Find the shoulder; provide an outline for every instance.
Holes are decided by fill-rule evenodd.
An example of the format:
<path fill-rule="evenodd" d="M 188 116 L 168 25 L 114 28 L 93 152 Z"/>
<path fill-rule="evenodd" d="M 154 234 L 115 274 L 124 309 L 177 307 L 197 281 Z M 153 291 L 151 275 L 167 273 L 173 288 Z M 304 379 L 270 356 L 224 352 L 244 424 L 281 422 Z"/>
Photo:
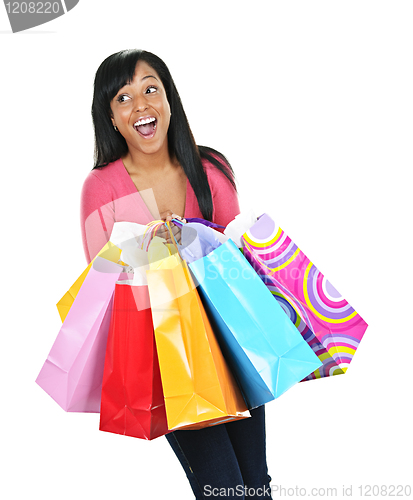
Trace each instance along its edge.
<path fill-rule="evenodd" d="M 105 183 L 109 182 L 112 183 L 114 179 L 119 177 L 119 173 L 123 167 L 122 159 L 119 159 L 105 166 L 95 168 L 89 172 L 85 182 L 98 182 Z"/>
<path fill-rule="evenodd" d="M 213 221 L 225 227 L 240 212 L 238 198 L 233 171 L 231 166 L 227 159 L 219 152 L 210 148 L 200 148 L 200 152 L 203 166 L 208 178 L 208 182 L 210 187 L 213 203 Z"/>
<path fill-rule="evenodd" d="M 208 147 L 202 146 L 198 146 L 199 151 L 201 158 L 202 164 L 208 176 L 217 177 L 217 178 L 228 177 L 232 180 L 234 180 L 234 173 L 232 168 L 229 162 L 225 156 L 221 153 L 214 149 Z"/>
<path fill-rule="evenodd" d="M 208 168 L 216 166 L 223 168 L 232 172 L 232 168 L 228 160 L 223 154 L 212 148 L 203 146 L 198 146 L 199 154 L 200 152 L 201 160 L 203 165 Z"/>
<path fill-rule="evenodd" d="M 94 194 L 100 194 L 112 192 L 117 183 L 119 183 L 121 178 L 121 169 L 124 167 L 121 159 L 102 167 L 95 168 L 89 172 L 84 182 L 82 191 L 83 193 Z"/>
<path fill-rule="evenodd" d="M 85 217 L 96 210 L 110 203 L 116 198 L 116 194 L 119 189 L 120 175 L 123 164 L 121 160 L 118 160 L 103 167 L 94 169 L 89 172 L 83 184 L 81 192 L 81 202 L 82 212 Z"/>
<path fill-rule="evenodd" d="M 230 186 L 236 190 L 234 173 L 230 164 L 226 157 L 219 152 L 213 149 L 199 146 L 202 164 L 205 172 L 207 175 L 209 184 L 211 188 L 225 186 Z"/>

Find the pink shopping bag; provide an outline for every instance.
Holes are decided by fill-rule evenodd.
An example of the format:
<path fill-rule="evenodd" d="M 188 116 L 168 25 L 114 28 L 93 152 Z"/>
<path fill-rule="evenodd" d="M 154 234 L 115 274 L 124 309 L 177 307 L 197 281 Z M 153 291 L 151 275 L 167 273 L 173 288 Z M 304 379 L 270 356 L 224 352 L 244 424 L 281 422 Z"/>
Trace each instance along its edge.
<path fill-rule="evenodd" d="M 66 317 L 48 356 L 36 380 L 37 384 L 45 390 L 65 411 L 76 412 L 100 412 L 101 391 L 107 339 L 111 316 L 111 306 L 116 282 L 123 271 L 123 267 L 98 256 L 89 271 Z"/>

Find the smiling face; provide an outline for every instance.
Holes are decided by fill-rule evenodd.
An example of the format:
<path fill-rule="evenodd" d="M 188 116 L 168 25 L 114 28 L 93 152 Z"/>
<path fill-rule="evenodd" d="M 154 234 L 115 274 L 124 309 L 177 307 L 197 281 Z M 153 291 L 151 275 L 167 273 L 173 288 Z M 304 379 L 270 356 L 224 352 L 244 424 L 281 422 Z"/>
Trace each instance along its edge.
<path fill-rule="evenodd" d="M 145 62 L 140 60 L 137 64 L 132 82 L 121 88 L 111 102 L 112 122 L 117 127 L 119 132 L 125 139 L 131 154 L 137 153 L 152 154 L 161 152 L 167 154 L 168 148 L 167 134 L 170 120 L 170 108 L 164 87 L 159 76 L 154 69 Z"/>

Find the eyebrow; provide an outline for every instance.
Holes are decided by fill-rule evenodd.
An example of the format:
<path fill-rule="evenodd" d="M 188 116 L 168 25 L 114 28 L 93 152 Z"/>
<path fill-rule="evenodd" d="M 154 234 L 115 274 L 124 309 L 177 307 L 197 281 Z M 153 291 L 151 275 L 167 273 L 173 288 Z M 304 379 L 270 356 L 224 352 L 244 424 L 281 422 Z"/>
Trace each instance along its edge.
<path fill-rule="evenodd" d="M 144 77 L 143 77 L 141 81 L 144 81 L 145 79 L 152 78 L 157 79 L 155 80 L 160 81 L 153 75 L 148 75 Z"/>

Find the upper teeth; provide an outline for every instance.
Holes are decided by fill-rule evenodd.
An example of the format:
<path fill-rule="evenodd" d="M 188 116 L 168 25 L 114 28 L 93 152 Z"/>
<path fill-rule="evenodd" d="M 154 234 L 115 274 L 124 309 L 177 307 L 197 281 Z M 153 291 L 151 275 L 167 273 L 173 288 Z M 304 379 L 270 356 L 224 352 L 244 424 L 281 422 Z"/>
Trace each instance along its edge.
<path fill-rule="evenodd" d="M 147 124 L 152 122 L 156 120 L 155 119 L 154 117 L 149 117 L 151 118 L 143 119 L 142 119 L 134 123 L 134 126 L 137 127 L 141 125 Z"/>

